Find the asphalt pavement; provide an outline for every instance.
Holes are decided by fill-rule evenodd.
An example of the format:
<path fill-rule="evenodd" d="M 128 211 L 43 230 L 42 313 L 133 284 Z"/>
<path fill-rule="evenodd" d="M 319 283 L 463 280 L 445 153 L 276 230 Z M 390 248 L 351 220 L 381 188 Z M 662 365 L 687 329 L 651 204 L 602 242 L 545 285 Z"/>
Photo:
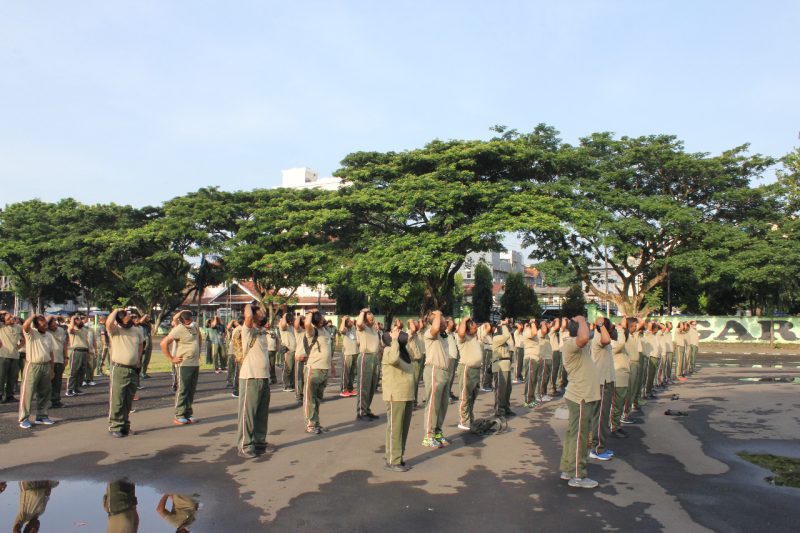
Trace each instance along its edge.
<path fill-rule="evenodd" d="M 56 479 L 40 531 L 106 531 L 99 503 L 105 483 L 122 478 L 132 481 L 140 492 L 142 523 L 160 522 L 148 498 L 170 493 L 194 494 L 201 505 L 191 531 L 256 531 L 264 529 L 307 531 L 481 531 L 496 528 L 512 531 L 619 529 L 629 531 L 797 531 L 800 489 L 776 487 L 764 481 L 770 472 L 739 459 L 737 451 L 800 456 L 800 383 L 741 381 L 753 377 L 800 377 L 800 359 L 781 354 L 766 367 L 763 357 L 744 354 L 702 355 L 700 372 L 684 384 L 677 385 L 644 407 L 643 424 L 628 427 L 631 438 L 611 442 L 616 457 L 610 462 L 589 461 L 589 475 L 601 483 L 595 490 L 569 488 L 559 477 L 558 465 L 566 422 L 554 417 L 560 398 L 535 411 L 521 408 L 522 385 L 514 385 L 511 402 L 518 416 L 509 419 L 509 432 L 484 438 L 457 430 L 456 404 L 450 406 L 445 424 L 453 445 L 437 451 L 421 447 L 423 411 L 415 411 L 405 457 L 411 471 L 395 474 L 382 469 L 385 422 L 380 392 L 372 404 L 381 420 L 370 422 L 355 421 L 355 398 L 339 398 L 339 379 L 331 379 L 321 411 L 321 422 L 331 431 L 318 436 L 305 434 L 302 413 L 292 395 L 273 385 L 268 439 L 274 450 L 255 461 L 238 458 L 235 448 L 236 402 L 225 385 L 225 375 L 203 371 L 194 408 L 199 424 L 179 427 L 172 425 L 173 396 L 167 374 L 144 381 L 132 420 L 136 435 L 123 440 L 108 437 L 106 422 L 109 383 L 104 378 L 84 396 L 64 399 L 66 408 L 51 411 L 56 425 L 25 430 L 16 427 L 16 405 L 0 405 L 0 481 Z M 16 493 L 10 488 L 0 495 L 0 528 L 10 528 L 14 518 L 8 510 L 16 507 Z M 491 413 L 492 393 L 480 393 L 476 409 L 479 416 Z M 66 511 L 80 513 L 81 505 L 87 507 L 85 520 L 68 520 Z M 76 492 L 98 490 L 98 494 L 72 503 Z M 666 408 L 687 411 L 687 417 L 664 416 Z"/>

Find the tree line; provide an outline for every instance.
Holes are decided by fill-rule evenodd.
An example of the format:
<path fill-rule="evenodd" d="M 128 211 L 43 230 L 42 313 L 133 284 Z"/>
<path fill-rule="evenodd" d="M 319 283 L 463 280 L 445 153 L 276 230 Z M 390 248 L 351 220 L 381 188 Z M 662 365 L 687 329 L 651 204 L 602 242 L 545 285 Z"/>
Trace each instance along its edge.
<path fill-rule="evenodd" d="M 617 137 L 609 132 L 592 134 L 573 145 L 562 141 L 554 128 L 541 124 L 527 134 L 497 126 L 490 140 L 435 140 L 420 148 L 401 152 L 356 152 L 345 156 L 337 173 L 345 185 L 336 191 L 279 188 L 229 192 L 208 186 L 158 205 L 139 208 L 114 204 L 86 205 L 69 198 L 53 203 L 32 200 L 8 205 L 0 214 L 0 270 L 13 278 L 16 291 L 30 302 L 66 300 L 82 294 L 91 305 L 128 304 L 167 315 L 186 299 L 196 299 L 204 287 L 234 279 L 253 280 L 270 312 L 287 301 L 299 286 L 325 284 L 345 313 L 369 304 L 387 314 L 451 308 L 458 291 L 456 275 L 468 253 L 500 250 L 506 233 L 519 234 L 548 279 L 580 284 L 600 298 L 613 300 L 624 313 L 639 315 L 664 307 L 667 281 L 672 304 L 692 311 L 727 312 L 739 308 L 799 312 L 800 238 L 798 179 L 800 172 L 800 151 L 778 159 L 749 152 L 746 144 L 715 155 L 687 152 L 679 139 L 668 135 Z M 605 262 L 621 278 L 624 291 L 607 295 L 588 267 Z M 757 186 L 757 180 L 777 165 L 777 181 Z"/>

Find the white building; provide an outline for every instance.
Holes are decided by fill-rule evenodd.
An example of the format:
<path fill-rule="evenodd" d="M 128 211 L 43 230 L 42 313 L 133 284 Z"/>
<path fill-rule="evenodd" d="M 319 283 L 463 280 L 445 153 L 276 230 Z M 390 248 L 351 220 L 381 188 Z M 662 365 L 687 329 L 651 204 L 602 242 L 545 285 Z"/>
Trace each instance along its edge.
<path fill-rule="evenodd" d="M 303 188 L 318 188 L 326 190 L 336 190 L 341 187 L 342 179 L 337 177 L 330 177 L 320 178 L 317 172 L 310 168 L 306 167 L 297 167 L 283 170 L 281 187 L 302 189 Z"/>
<path fill-rule="evenodd" d="M 510 273 L 524 273 L 523 257 L 521 252 L 515 251 L 507 252 L 478 252 L 469 253 L 459 271 L 462 274 L 465 286 L 474 284 L 474 276 L 475 268 L 482 260 L 492 271 L 494 283 L 504 284 L 507 278 Z"/>

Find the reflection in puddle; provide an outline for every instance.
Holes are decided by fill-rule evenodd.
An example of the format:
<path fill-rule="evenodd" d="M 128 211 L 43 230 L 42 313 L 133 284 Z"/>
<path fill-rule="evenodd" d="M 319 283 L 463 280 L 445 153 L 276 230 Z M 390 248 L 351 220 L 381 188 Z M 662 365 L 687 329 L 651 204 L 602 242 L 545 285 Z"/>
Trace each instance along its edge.
<path fill-rule="evenodd" d="M 12 532 L 60 532 L 65 531 L 96 532 L 180 532 L 189 531 L 197 519 L 200 506 L 196 495 L 172 493 L 160 494 L 150 487 L 140 486 L 123 479 L 104 484 L 81 481 L 38 481 L 0 482 L 0 530 L 5 530 L 10 524 Z"/>
<path fill-rule="evenodd" d="M 767 382 L 790 383 L 800 383 L 800 377 L 768 377 L 754 377 L 738 378 L 738 381 L 747 382 Z"/>

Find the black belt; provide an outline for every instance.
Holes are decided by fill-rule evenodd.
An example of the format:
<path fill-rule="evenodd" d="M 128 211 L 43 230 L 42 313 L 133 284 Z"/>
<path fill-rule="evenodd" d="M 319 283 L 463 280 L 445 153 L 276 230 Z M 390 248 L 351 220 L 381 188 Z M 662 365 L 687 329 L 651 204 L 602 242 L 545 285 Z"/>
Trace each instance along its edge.
<path fill-rule="evenodd" d="M 133 370 L 137 370 L 140 368 L 139 367 L 117 363 L 113 363 L 115 366 Z"/>
<path fill-rule="evenodd" d="M 74 351 L 83 351 L 88 352 L 89 350 L 88 348 L 72 347 L 71 349 Z"/>
<path fill-rule="evenodd" d="M 508 357 L 510 358 L 498 358 L 499 361 L 510 360 L 512 360 L 512 358 Z"/>

